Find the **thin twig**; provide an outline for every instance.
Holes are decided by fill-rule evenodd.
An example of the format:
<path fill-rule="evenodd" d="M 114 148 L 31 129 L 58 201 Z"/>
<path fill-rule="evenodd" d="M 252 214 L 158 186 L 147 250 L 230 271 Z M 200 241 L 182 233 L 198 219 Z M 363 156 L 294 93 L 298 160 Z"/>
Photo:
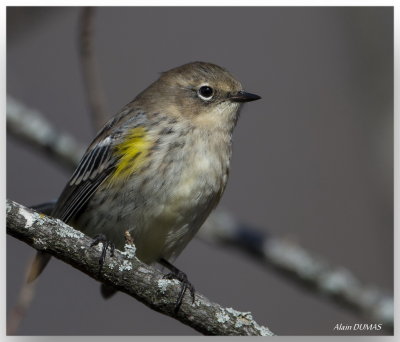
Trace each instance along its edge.
<path fill-rule="evenodd" d="M 174 318 L 205 335 L 248 335 L 269 336 L 273 335 L 269 329 L 258 324 L 249 312 L 240 312 L 230 308 L 224 308 L 196 292 L 194 304 L 189 294 L 185 295 L 180 311 L 175 312 L 175 302 L 180 290 L 180 285 L 178 281 L 165 279 L 161 272 L 143 263 L 136 258 L 134 245 L 126 243 L 124 251 L 115 250 L 113 257 L 107 257 L 100 274 L 98 260 L 102 246 L 91 248 L 92 239 L 59 220 L 36 212 L 8 199 L 7 202 L 7 233 L 16 238 L 39 250 L 44 251 L 73 266 L 95 279 L 130 295 L 154 310 Z"/>
<path fill-rule="evenodd" d="M 25 316 L 28 309 L 29 308 L 35 293 L 36 282 L 27 283 L 27 276 L 31 267 L 32 267 L 33 258 L 31 258 L 27 264 L 27 268 L 25 272 L 25 278 L 19 293 L 18 297 L 17 302 L 10 312 L 7 319 L 7 335 L 15 335 L 22 321 Z"/>
<path fill-rule="evenodd" d="M 93 27 L 95 7 L 83 7 L 80 22 L 80 33 L 79 37 L 80 57 L 82 69 L 82 73 L 85 87 L 91 115 L 92 123 L 95 129 L 98 130 L 105 124 L 108 118 L 105 109 L 105 96 L 101 84 L 95 56 L 93 52 Z"/>

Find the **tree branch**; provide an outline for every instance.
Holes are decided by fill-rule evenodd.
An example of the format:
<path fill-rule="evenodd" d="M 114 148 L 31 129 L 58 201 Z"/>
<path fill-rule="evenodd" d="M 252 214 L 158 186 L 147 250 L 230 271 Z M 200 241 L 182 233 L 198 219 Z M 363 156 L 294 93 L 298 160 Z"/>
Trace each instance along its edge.
<path fill-rule="evenodd" d="M 384 330 L 393 331 L 394 325 L 394 304 L 393 297 L 385 294 L 379 289 L 374 286 L 364 284 L 349 270 L 344 267 L 331 265 L 321 257 L 309 252 L 294 242 L 287 239 L 269 236 L 261 231 L 247 225 L 241 224 L 229 213 L 222 210 L 218 210 L 210 215 L 198 234 L 201 239 L 209 243 L 223 244 L 247 254 L 268 268 L 272 268 L 290 279 L 314 292 L 326 297 L 335 303 L 344 305 L 374 322 L 382 322 Z"/>
<path fill-rule="evenodd" d="M 75 139 L 69 135 L 58 131 L 44 118 L 42 114 L 35 110 L 29 108 L 9 95 L 7 95 L 7 132 L 15 136 L 24 141 L 34 148 L 39 149 L 49 157 L 72 170 L 75 169 L 84 152 L 84 148 L 80 144 L 76 143 Z"/>
<path fill-rule="evenodd" d="M 7 320 L 6 333 L 8 335 L 15 335 L 29 307 L 35 294 L 36 282 L 27 283 L 27 276 L 29 273 L 30 268 L 34 259 L 33 255 L 27 266 L 23 283 L 19 293 L 17 301 L 15 305 L 11 309 Z"/>
<path fill-rule="evenodd" d="M 249 255 L 266 267 L 271 268 L 282 274 L 287 275 L 289 279 L 338 304 L 342 304 L 365 317 L 374 321 L 383 322 L 386 330 L 393 331 L 394 319 L 393 297 L 386 295 L 380 290 L 373 286 L 365 285 L 353 275 L 350 271 L 343 267 L 331 265 L 318 256 L 310 253 L 300 246 L 281 238 L 268 236 L 251 226 L 242 224 L 231 214 L 218 208 L 209 217 L 197 235 L 206 242 L 226 245 Z M 22 127 L 28 122 L 40 119 L 40 124 L 29 125 L 20 133 L 19 129 L 9 131 L 17 137 L 30 142 L 43 151 L 51 150 L 51 155 L 55 156 L 58 161 L 65 158 L 68 163 L 72 159 L 63 153 L 64 149 L 56 149 L 57 144 L 48 145 L 47 140 L 40 138 L 47 135 L 39 132 L 42 126 L 44 131 L 51 130 L 55 131 L 50 136 L 67 136 L 57 132 L 50 124 L 40 117 L 38 113 L 27 108 L 8 96 L 7 101 L 7 126 L 12 120 L 15 127 Z M 83 149 L 76 142 L 66 150 L 73 155 L 79 155 Z M 17 107 L 21 113 L 14 113 Z M 29 116 L 36 116 L 33 120 Z M 80 160 L 76 158 L 76 163 Z"/>
<path fill-rule="evenodd" d="M 92 34 L 93 28 L 93 21 L 95 9 L 94 7 L 86 7 L 82 9 L 80 24 L 79 47 L 83 78 L 90 110 L 93 127 L 97 130 L 101 128 L 107 121 L 107 116 L 105 110 L 104 92 L 99 81 L 99 75 L 97 67 L 97 63 L 93 51 L 93 38 Z"/>
<path fill-rule="evenodd" d="M 185 295 L 182 305 L 178 313 L 174 313 L 175 302 L 180 290 L 180 283 L 175 280 L 164 279 L 161 272 L 143 263 L 136 258 L 134 245 L 126 245 L 123 252 L 116 250 L 114 257 L 107 257 L 100 275 L 98 262 L 101 249 L 101 246 L 89 248 L 92 241 L 89 237 L 67 225 L 61 221 L 36 212 L 10 200 L 7 200 L 7 233 L 16 238 L 39 250 L 44 251 L 73 266 L 95 279 L 130 295 L 156 311 L 172 317 L 206 335 L 255 335 L 269 336 L 273 335 L 269 329 L 256 323 L 249 312 L 239 312 L 230 308 L 224 308 L 217 304 L 211 302 L 201 294 L 196 293 L 194 305 L 192 304 L 190 295 Z"/>

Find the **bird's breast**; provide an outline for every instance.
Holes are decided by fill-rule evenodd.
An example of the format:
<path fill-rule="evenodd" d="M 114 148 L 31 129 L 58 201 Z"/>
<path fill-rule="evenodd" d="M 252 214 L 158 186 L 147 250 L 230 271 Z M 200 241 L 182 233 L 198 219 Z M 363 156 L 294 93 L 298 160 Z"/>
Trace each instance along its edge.
<path fill-rule="evenodd" d="M 220 197 L 226 185 L 228 174 L 230 158 L 230 146 L 226 146 L 225 141 L 213 141 L 209 137 L 201 136 L 201 137 L 190 139 L 186 143 L 180 154 L 182 161 L 177 163 L 174 172 L 177 180 L 171 192 L 170 200 L 173 206 L 180 207 L 200 206 L 213 201 L 216 197 Z"/>

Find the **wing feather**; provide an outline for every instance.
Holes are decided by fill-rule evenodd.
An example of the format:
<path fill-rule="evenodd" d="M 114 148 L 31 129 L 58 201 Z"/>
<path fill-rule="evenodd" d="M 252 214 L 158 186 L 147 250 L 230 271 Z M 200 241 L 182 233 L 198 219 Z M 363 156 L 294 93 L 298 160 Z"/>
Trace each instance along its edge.
<path fill-rule="evenodd" d="M 96 144 L 86 152 L 66 187 L 64 189 L 52 214 L 55 217 L 67 222 L 73 217 L 77 215 L 101 184 L 111 173 L 115 166 L 116 162 L 112 155 L 110 146 L 111 140 L 108 138 Z"/>
<path fill-rule="evenodd" d="M 146 115 L 142 111 L 134 109 L 131 103 L 122 109 L 120 113 L 110 120 L 102 129 L 89 147 L 69 181 L 58 200 L 52 216 L 67 222 L 78 215 L 98 188 L 110 175 L 118 166 L 121 160 L 128 159 L 123 154 L 115 150 L 115 146 L 118 147 L 122 140 L 123 130 L 119 128 L 124 125 L 136 127 L 141 126 L 146 119 Z M 140 139 L 136 140 L 134 133 L 129 148 L 138 143 L 143 143 Z M 124 171 L 124 163 L 119 168 Z M 111 138 L 110 134 L 110 130 L 114 130 Z M 129 130 L 125 134 L 129 134 Z"/>

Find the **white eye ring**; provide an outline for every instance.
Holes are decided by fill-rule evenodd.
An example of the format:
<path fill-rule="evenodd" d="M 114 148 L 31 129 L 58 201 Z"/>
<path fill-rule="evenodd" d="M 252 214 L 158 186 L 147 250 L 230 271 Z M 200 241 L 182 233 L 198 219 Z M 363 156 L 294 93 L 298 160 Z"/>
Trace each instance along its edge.
<path fill-rule="evenodd" d="M 213 88 L 206 84 L 207 85 L 203 85 L 198 89 L 197 93 L 200 98 L 205 101 L 209 101 L 213 98 L 214 92 Z"/>

